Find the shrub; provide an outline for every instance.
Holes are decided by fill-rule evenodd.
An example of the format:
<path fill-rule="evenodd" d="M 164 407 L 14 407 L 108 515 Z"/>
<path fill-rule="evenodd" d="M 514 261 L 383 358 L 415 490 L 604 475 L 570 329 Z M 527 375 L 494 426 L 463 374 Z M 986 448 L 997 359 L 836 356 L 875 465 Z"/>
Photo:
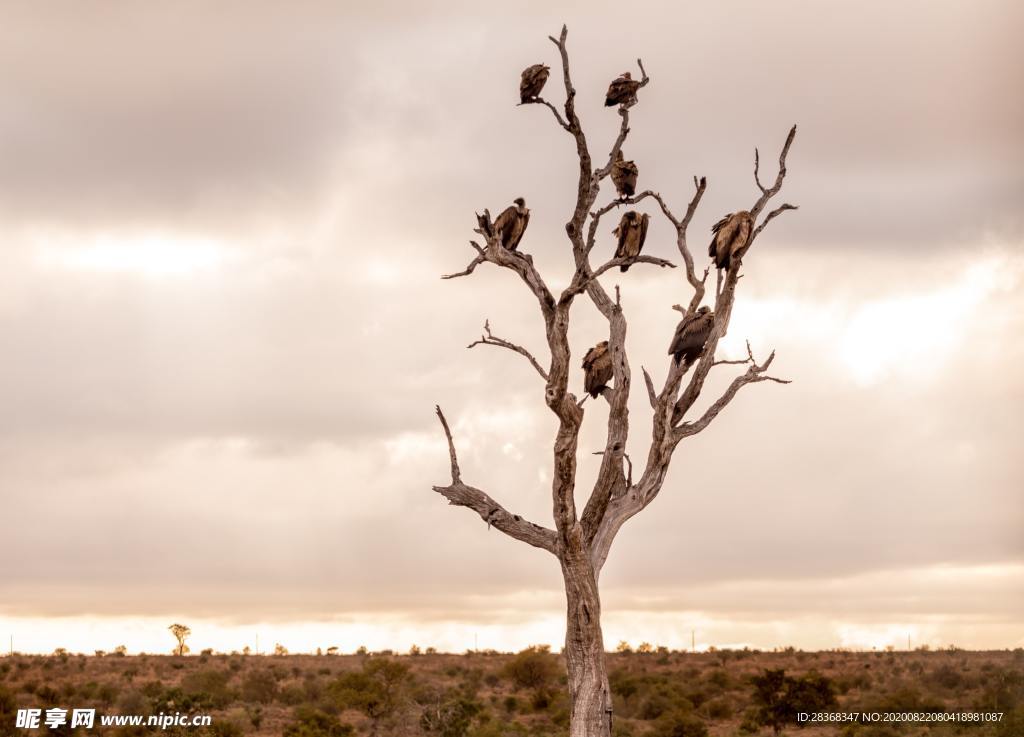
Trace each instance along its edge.
<path fill-rule="evenodd" d="M 194 707 L 222 709 L 232 701 L 233 695 L 228 687 L 229 676 L 226 672 L 214 669 L 206 669 L 196 671 L 185 676 L 181 686 L 183 692 L 190 701 Z"/>
<path fill-rule="evenodd" d="M 214 720 L 209 729 L 209 734 L 213 737 L 244 737 L 244 731 L 241 725 L 234 721 L 230 720 Z"/>
<path fill-rule="evenodd" d="M 1000 737 L 1018 737 L 1024 734 L 1024 706 L 1019 706 L 1005 714 L 1003 719 L 997 728 L 996 734 Z"/>
<path fill-rule="evenodd" d="M 278 691 L 277 683 L 272 673 L 267 670 L 253 670 L 246 674 L 242 681 L 242 694 L 245 701 L 267 704 L 273 701 Z"/>
<path fill-rule="evenodd" d="M 291 724 L 287 725 L 282 733 L 283 737 L 345 737 L 353 734 L 354 730 L 350 725 L 344 724 L 335 716 L 330 715 L 307 705 L 296 707 L 294 714 L 294 720 Z"/>
<path fill-rule="evenodd" d="M 434 695 L 425 703 L 421 704 L 421 712 L 420 725 L 425 733 L 439 735 L 439 737 L 465 737 L 472 723 L 474 717 L 482 711 L 482 705 L 476 701 L 450 692 L 444 694 Z"/>
<path fill-rule="evenodd" d="M 408 666 L 396 661 L 385 659 L 364 660 L 362 671 L 344 673 L 328 687 L 328 691 L 337 706 L 342 709 L 352 708 L 360 710 L 375 722 L 393 716 L 406 697 L 404 687 L 408 678 Z"/>
<path fill-rule="evenodd" d="M 517 654 L 505 665 L 504 672 L 517 689 L 525 689 L 542 690 L 552 686 L 561 671 L 561 665 L 557 656 L 550 653 L 546 647 L 540 646 L 531 646 Z"/>
<path fill-rule="evenodd" d="M 703 721 L 691 713 L 683 711 L 669 713 L 659 719 L 654 731 L 651 733 L 651 737 L 707 737 L 708 731 Z"/>
<path fill-rule="evenodd" d="M 800 711 L 812 712 L 825 710 L 836 705 L 835 695 L 830 679 L 816 673 L 810 673 L 800 678 L 786 677 L 784 669 L 768 669 L 758 676 L 753 676 L 754 694 L 753 700 L 756 707 L 756 718 L 761 726 L 771 726 L 775 734 L 779 734 L 785 724 L 795 722 L 796 714 Z"/>

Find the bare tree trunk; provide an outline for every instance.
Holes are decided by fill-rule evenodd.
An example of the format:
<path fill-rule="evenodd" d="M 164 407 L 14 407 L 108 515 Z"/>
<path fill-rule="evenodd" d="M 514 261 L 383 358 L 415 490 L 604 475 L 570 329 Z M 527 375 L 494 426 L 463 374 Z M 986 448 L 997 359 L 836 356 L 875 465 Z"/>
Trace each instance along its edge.
<path fill-rule="evenodd" d="M 570 737 L 610 737 L 612 710 L 600 617 L 600 598 L 596 578 L 588 555 L 567 554 L 561 559 L 567 602 L 567 624 L 564 654 L 566 658 L 571 705 Z"/>

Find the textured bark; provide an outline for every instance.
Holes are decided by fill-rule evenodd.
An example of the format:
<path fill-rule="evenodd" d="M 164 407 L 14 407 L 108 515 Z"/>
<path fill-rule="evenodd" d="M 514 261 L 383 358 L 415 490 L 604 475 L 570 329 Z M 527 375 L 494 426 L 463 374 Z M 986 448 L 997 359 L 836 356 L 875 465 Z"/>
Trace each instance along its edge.
<path fill-rule="evenodd" d="M 564 653 L 566 660 L 571 706 L 570 737 L 606 737 L 610 735 L 612 718 L 611 694 L 606 671 L 603 638 L 600 622 L 600 597 L 587 546 L 579 539 L 579 548 L 573 552 L 566 551 L 560 556 L 566 592 L 567 608 L 567 623 Z"/>
<path fill-rule="evenodd" d="M 552 509 L 554 529 L 542 527 L 507 511 L 487 493 L 462 481 L 452 433 L 440 408 L 436 410 L 447 439 L 451 466 L 451 484 L 432 487 L 454 505 L 472 508 L 486 523 L 513 538 L 552 553 L 560 563 L 566 592 L 567 614 L 565 653 L 571 701 L 570 737 L 610 737 L 613 705 L 606 672 L 598 580 L 614 539 L 624 523 L 649 505 L 660 493 L 678 443 L 706 429 L 745 385 L 766 381 L 788 383 L 767 374 L 775 354 L 758 364 L 748 344 L 746 359 L 714 359 L 718 343 L 727 333 L 742 266 L 742 253 L 725 273 L 718 272 L 713 295 L 715 321 L 703 352 L 694 365 L 685 366 L 668 357 L 664 383 L 659 392 L 649 370 L 642 370 L 651 411 L 651 444 L 640 476 L 634 483 L 632 463 L 626 453 L 630 425 L 628 404 L 632 377 L 625 343 L 628 325 L 617 284 L 612 298 L 599 278 L 627 260 L 615 257 L 595 267 L 590 262 L 602 218 L 619 207 L 653 201 L 674 229 L 677 248 L 685 266 L 687 306 L 672 306 L 684 315 L 694 314 L 707 295 L 708 266 L 699 277 L 686 233 L 707 187 L 706 179 L 693 177 L 694 193 L 681 217 L 677 217 L 660 194 L 649 189 L 625 200 L 616 198 L 594 210 L 600 191 L 630 131 L 630 106 L 619 107 L 620 127 L 605 164 L 596 169 L 576 107 L 566 42 L 567 30 L 564 26 L 558 38 L 550 37 L 560 53 L 565 99 L 562 109 L 541 97 L 523 103 L 547 106 L 560 127 L 573 137 L 579 164 L 575 203 L 565 226 L 575 270 L 568 286 L 555 298 L 527 254 L 502 248 L 487 210 L 477 218 L 483 243 L 469 241 L 477 254 L 464 270 L 442 277 L 448 279 L 469 276 L 485 262 L 517 273 L 537 302 L 544 325 L 549 357 L 545 362 L 523 346 L 495 335 L 486 321 L 482 337 L 470 344 L 504 348 L 524 357 L 544 382 L 544 402 L 559 421 L 553 444 Z M 568 389 L 572 365 L 568 333 L 571 311 L 576 299 L 584 294 L 606 319 L 613 369 L 613 386 L 603 392 L 609 411 L 601 465 L 581 515 L 577 514 L 575 495 L 579 432 L 585 417 L 585 398 L 579 401 Z M 689 417 L 714 366 L 747 366 L 698 418 Z M 769 188 L 760 183 L 760 154 L 755 150 L 754 180 L 761 195 L 749 210 L 756 221 L 770 200 L 780 191 L 786 172 L 786 157 L 797 130 L 793 126 L 780 153 L 778 176 Z M 770 220 L 795 206 L 784 204 L 771 211 L 752 231 L 748 250 Z M 674 268 L 670 261 L 642 255 L 631 262 Z M 651 81 L 639 59 L 642 89 Z"/>

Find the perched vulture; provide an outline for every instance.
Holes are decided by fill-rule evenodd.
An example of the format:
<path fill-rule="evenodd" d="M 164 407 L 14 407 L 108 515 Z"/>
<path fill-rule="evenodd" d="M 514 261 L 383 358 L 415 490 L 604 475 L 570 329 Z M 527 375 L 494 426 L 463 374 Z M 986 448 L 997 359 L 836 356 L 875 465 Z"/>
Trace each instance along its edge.
<path fill-rule="evenodd" d="M 674 356 L 676 362 L 683 361 L 687 367 L 698 359 L 703 350 L 714 323 L 714 313 L 706 306 L 701 306 L 695 314 L 684 317 L 677 327 L 668 353 Z"/>
<path fill-rule="evenodd" d="M 497 216 L 494 222 L 494 231 L 499 234 L 501 245 L 509 250 L 516 250 L 522 238 L 529 221 L 530 211 L 526 208 L 524 199 L 520 197 L 514 200 L 514 205 L 507 208 Z"/>
<path fill-rule="evenodd" d="M 612 357 L 609 348 L 609 341 L 602 341 L 587 352 L 583 359 L 582 366 L 585 372 L 584 389 L 591 397 L 595 398 L 599 396 L 613 377 Z"/>
<path fill-rule="evenodd" d="M 542 90 L 549 76 L 550 69 L 547 65 L 541 64 L 535 64 L 525 69 L 522 73 L 520 87 L 520 98 L 522 103 L 526 103 L 537 98 Z"/>
<path fill-rule="evenodd" d="M 611 82 L 607 92 L 605 106 L 625 105 L 629 106 L 636 103 L 636 93 L 641 83 L 632 79 L 630 72 L 624 72 L 621 76 Z"/>
<path fill-rule="evenodd" d="M 650 216 L 631 210 L 623 215 L 618 226 L 614 229 L 613 234 L 618 236 L 618 243 L 614 258 L 626 258 L 631 259 L 630 263 L 622 264 L 619 269 L 623 272 L 627 271 L 632 263 L 639 255 L 646 239 Z"/>
<path fill-rule="evenodd" d="M 621 150 L 618 150 L 611 171 L 611 178 L 621 198 L 631 197 L 635 194 L 638 175 L 638 168 L 634 162 L 624 160 L 624 156 Z"/>
<path fill-rule="evenodd" d="M 708 253 L 715 261 L 716 267 L 720 269 L 728 269 L 733 261 L 738 261 L 743 255 L 747 246 L 753 227 L 753 219 L 748 211 L 740 211 L 726 216 L 716 223 L 712 229 L 713 234 Z"/>

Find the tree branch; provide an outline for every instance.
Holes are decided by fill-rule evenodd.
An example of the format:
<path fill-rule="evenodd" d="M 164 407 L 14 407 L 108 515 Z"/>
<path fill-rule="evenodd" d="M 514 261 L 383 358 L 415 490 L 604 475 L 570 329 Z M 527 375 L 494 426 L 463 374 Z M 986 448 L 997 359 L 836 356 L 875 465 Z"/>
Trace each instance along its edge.
<path fill-rule="evenodd" d="M 572 129 L 553 104 L 543 98 L 538 96 L 536 98 L 519 103 L 519 105 L 534 104 L 542 104 L 550 109 L 559 125 L 564 129 L 572 134 Z"/>
<path fill-rule="evenodd" d="M 654 386 L 652 377 L 645 367 L 641 367 L 644 377 L 650 404 L 652 408 L 656 408 L 657 404 L 657 395 Z"/>
<path fill-rule="evenodd" d="M 768 381 L 788 385 L 790 381 L 770 376 L 766 373 L 775 358 L 774 350 L 762 364 L 757 364 L 748 340 L 747 344 L 748 358 L 743 361 L 714 362 L 715 364 L 728 363 L 749 363 L 749 368 L 745 373 L 735 378 L 726 390 L 705 412 L 698 420 L 692 423 L 683 423 L 676 429 L 675 436 L 677 441 L 696 434 L 705 429 L 729 403 L 743 386 L 748 384 Z"/>
<path fill-rule="evenodd" d="M 485 320 L 484 333 L 481 338 L 469 344 L 466 348 L 472 348 L 477 345 L 489 345 L 501 347 L 511 350 L 520 354 L 526 358 L 545 381 L 548 381 L 548 372 L 544 370 L 535 357 L 525 348 L 499 337 L 493 335 L 489 325 L 489 320 Z"/>
<path fill-rule="evenodd" d="M 759 157 L 759 151 L 757 147 L 755 147 L 755 157 L 754 174 L 755 182 L 762 194 L 766 194 L 767 190 L 762 184 L 759 177 L 759 166 L 760 162 Z"/>
<path fill-rule="evenodd" d="M 442 425 L 448 444 L 452 479 L 450 484 L 445 486 L 432 486 L 433 490 L 446 498 L 450 505 L 466 507 L 476 511 L 489 527 L 493 526 L 513 538 L 555 554 L 556 550 L 556 532 L 525 520 L 521 517 L 510 513 L 483 491 L 462 482 L 454 442 L 449 426 L 441 408 L 437 405 L 436 413 Z"/>
<path fill-rule="evenodd" d="M 766 189 L 761 184 L 759 177 L 759 156 L 755 148 L 755 180 L 762 193 L 750 211 L 752 216 L 755 220 L 770 199 L 780 191 L 786 174 L 786 159 L 796 134 L 797 126 L 793 125 L 788 134 L 779 156 L 779 169 L 775 180 L 771 187 Z"/>
<path fill-rule="evenodd" d="M 790 210 L 800 209 L 796 206 L 788 203 L 786 203 L 771 211 L 762 222 L 753 232 L 751 237 L 751 241 L 759 235 L 760 233 L 771 220 L 783 212 Z"/>

